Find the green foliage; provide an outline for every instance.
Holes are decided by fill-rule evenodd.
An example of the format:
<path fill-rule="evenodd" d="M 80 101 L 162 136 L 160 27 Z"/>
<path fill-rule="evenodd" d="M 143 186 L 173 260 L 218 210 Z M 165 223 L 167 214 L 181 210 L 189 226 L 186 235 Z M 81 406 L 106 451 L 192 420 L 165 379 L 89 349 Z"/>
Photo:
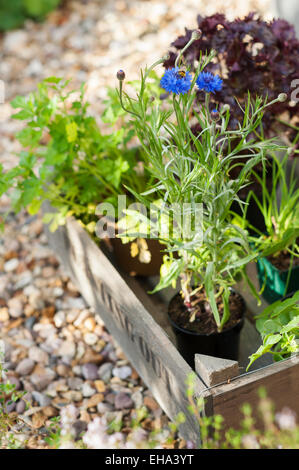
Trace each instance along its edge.
<path fill-rule="evenodd" d="M 254 354 L 250 355 L 250 362 L 247 369 L 251 366 L 256 359 L 267 353 L 273 354 L 274 359 L 278 361 L 285 358 L 290 357 L 291 354 L 298 353 L 299 349 L 299 290 L 292 297 L 282 301 L 278 301 L 268 306 L 261 314 L 257 316 L 256 326 L 262 337 L 263 343 Z"/>
<path fill-rule="evenodd" d="M 95 222 L 95 206 L 104 200 L 115 203 L 124 184 L 130 184 L 138 190 L 143 187 L 144 177 L 136 178 L 135 168 L 139 157 L 136 149 L 129 149 L 128 144 L 132 137 L 132 130 L 123 123 L 122 127 L 108 134 L 102 134 L 94 117 L 89 116 L 87 111 L 89 105 L 84 98 L 84 85 L 80 90 L 66 91 L 69 81 L 51 76 L 38 85 L 38 90 L 27 97 L 17 96 L 12 103 L 13 108 L 19 109 L 13 118 L 26 121 L 26 126 L 16 135 L 23 148 L 19 155 L 19 164 L 14 168 L 6 172 L 0 166 L 0 196 L 8 191 L 11 195 L 12 209 L 17 212 L 23 208 L 27 208 L 30 214 L 35 214 L 40 208 L 42 203 L 47 199 L 57 209 L 56 213 L 46 215 L 44 221 L 50 224 L 50 228 L 53 232 L 59 225 L 63 224 L 67 215 L 74 215 L 85 224 Z M 108 102 L 106 118 L 111 107 Z M 95 227 L 91 223 L 90 230 Z"/>
<path fill-rule="evenodd" d="M 295 161 L 291 172 L 289 182 L 287 176 L 288 152 L 281 161 L 273 153 L 271 162 L 272 178 L 272 183 L 270 187 L 267 183 L 267 171 L 264 169 L 262 178 L 253 172 L 256 178 L 262 186 L 262 200 L 260 201 L 252 190 L 248 195 L 248 202 L 253 198 L 262 214 L 265 222 L 266 229 L 266 233 L 262 233 L 254 227 L 250 226 L 257 234 L 252 238 L 252 242 L 261 255 L 265 257 L 272 255 L 278 256 L 282 250 L 286 250 L 293 256 L 299 256 L 299 248 L 297 241 L 299 234 L 299 190 L 297 187 L 297 180 L 294 174 Z"/>
<path fill-rule="evenodd" d="M 27 17 L 29 17 L 38 20 L 43 20 L 48 13 L 54 9 L 60 4 L 60 0 L 14 0 L 10 1 L 4 0 L 0 0 L 0 30 L 7 30 L 15 28 L 22 26 L 23 23 Z"/>
<path fill-rule="evenodd" d="M 19 448 L 23 445 L 18 439 L 17 435 L 10 431 L 15 421 L 10 417 L 6 410 L 6 406 L 21 399 L 26 392 L 19 392 L 15 391 L 15 385 L 9 382 L 5 375 L 6 371 L 2 365 L 3 360 L 2 353 L 0 350 L 0 449 L 5 448 L 14 449 Z"/>

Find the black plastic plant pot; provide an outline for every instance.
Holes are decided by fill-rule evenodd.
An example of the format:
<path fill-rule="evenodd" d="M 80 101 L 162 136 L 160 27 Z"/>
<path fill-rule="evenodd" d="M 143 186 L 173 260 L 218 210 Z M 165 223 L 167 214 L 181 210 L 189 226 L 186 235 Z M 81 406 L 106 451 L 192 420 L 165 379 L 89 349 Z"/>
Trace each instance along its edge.
<path fill-rule="evenodd" d="M 293 267 L 289 276 L 289 270 L 281 271 L 274 266 L 267 258 L 259 258 L 257 261 L 257 268 L 260 287 L 261 289 L 264 285 L 264 289 L 262 295 L 265 300 L 269 303 L 272 303 L 278 300 L 281 300 L 285 296 L 299 289 L 299 265 Z M 287 285 L 288 275 L 289 280 Z"/>
<path fill-rule="evenodd" d="M 239 322 L 232 327 L 219 333 L 206 334 L 202 334 L 182 328 L 173 321 L 168 312 L 168 317 L 176 337 L 178 350 L 187 363 L 194 369 L 195 367 L 194 358 L 195 354 L 202 354 L 225 359 L 238 360 L 239 354 L 240 333 L 244 325 L 246 306 L 244 299 L 241 296 L 243 303 L 242 316 Z"/>

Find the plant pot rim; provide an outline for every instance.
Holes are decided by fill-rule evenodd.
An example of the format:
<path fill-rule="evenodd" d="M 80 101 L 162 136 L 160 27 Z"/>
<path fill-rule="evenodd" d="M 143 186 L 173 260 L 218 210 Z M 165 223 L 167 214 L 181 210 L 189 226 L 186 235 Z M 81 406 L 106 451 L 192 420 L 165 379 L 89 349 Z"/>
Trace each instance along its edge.
<path fill-rule="evenodd" d="M 238 294 L 242 300 L 243 307 L 242 310 L 242 316 L 240 320 L 234 325 L 220 332 L 210 333 L 212 334 L 203 333 L 199 333 L 189 330 L 188 330 L 177 325 L 172 319 L 169 314 L 169 311 L 167 312 L 168 318 L 172 326 L 179 331 L 183 333 L 186 333 L 193 336 L 206 337 L 211 337 L 223 334 L 232 330 L 238 326 L 240 326 L 244 323 L 245 317 L 246 307 L 246 303 L 244 297 L 238 292 L 235 289 L 231 288 L 232 293 Z M 174 297 L 175 297 L 180 293 L 176 293 L 171 299 L 169 302 L 170 305 L 170 303 Z"/>

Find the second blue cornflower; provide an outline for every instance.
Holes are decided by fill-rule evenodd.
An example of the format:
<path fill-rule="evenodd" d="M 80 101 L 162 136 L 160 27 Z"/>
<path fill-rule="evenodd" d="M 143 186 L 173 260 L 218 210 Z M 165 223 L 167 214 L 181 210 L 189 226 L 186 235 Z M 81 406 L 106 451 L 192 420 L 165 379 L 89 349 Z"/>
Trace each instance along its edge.
<path fill-rule="evenodd" d="M 223 83 L 222 79 L 217 75 L 213 75 L 212 73 L 208 72 L 201 72 L 198 77 L 196 81 L 196 83 L 199 89 L 209 93 L 210 92 L 215 93 L 215 91 L 219 91 L 222 89 Z"/>

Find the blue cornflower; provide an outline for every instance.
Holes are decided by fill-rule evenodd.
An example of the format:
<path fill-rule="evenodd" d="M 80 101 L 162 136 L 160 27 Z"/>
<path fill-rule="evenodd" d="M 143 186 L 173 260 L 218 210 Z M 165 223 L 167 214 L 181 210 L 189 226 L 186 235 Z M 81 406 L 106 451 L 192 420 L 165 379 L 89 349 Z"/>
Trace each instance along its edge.
<path fill-rule="evenodd" d="M 182 74 L 179 73 L 180 71 L 178 67 L 174 67 L 166 70 L 160 82 L 160 86 L 168 92 L 172 92 L 176 94 L 184 94 L 188 92 L 191 86 L 192 77 L 190 73 L 187 71 Z"/>
<path fill-rule="evenodd" d="M 204 90 L 206 92 L 210 92 L 215 93 L 215 91 L 219 91 L 222 89 L 223 83 L 222 79 L 217 75 L 213 75 L 212 73 L 208 72 L 201 72 L 198 77 L 196 81 L 197 85 L 200 90 Z"/>

